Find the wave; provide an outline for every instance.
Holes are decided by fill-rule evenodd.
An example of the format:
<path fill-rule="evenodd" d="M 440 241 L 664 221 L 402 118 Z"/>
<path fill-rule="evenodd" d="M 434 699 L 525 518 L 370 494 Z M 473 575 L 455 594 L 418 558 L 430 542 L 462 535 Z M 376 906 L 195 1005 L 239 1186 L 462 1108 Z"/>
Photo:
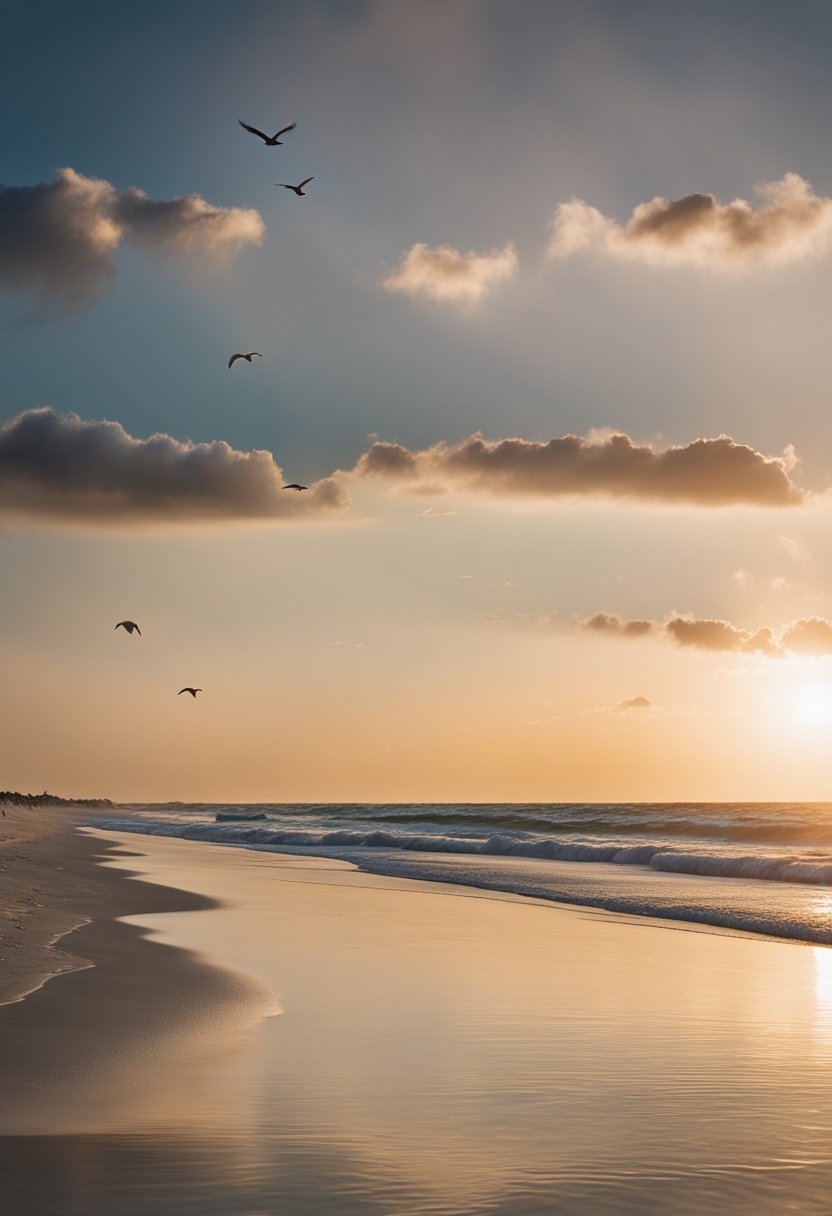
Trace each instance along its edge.
<path fill-rule="evenodd" d="M 414 832 L 483 838 L 502 833 L 543 833 L 554 836 L 648 836 L 832 848 L 832 804 L 774 803 L 532 804 L 391 804 L 342 803 L 326 804 L 192 804 L 172 803 L 154 807 L 131 805 L 124 810 L 168 812 L 185 817 L 254 814 L 280 825 L 335 824 L 357 828 L 378 824 L 382 830 L 389 825 L 410 826 Z"/>
<path fill-rule="evenodd" d="M 827 854 L 737 853 L 720 850 L 681 851 L 676 844 L 649 842 L 634 844 L 617 841 L 565 841 L 544 837 L 525 838 L 504 833 L 479 837 L 443 834 L 407 833 L 382 829 L 370 830 L 340 829 L 327 831 L 279 827 L 241 822 L 197 823 L 148 819 L 129 823 L 129 830 L 275 851 L 299 849 L 309 850 L 369 850 L 499 857 L 646 867 L 656 871 L 716 878 L 746 879 L 832 887 L 832 856 Z M 96 820 L 99 826 L 121 831 L 127 826 L 123 819 Z"/>

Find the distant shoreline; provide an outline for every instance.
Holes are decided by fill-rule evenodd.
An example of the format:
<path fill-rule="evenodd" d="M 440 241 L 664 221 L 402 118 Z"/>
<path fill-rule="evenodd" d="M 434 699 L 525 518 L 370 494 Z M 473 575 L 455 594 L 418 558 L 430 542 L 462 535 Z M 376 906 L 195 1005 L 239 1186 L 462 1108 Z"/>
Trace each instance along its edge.
<path fill-rule="evenodd" d="M 45 791 L 41 794 L 25 794 L 18 791 L 0 791 L 0 805 L 39 807 L 48 807 L 52 806 L 69 807 L 79 806 L 90 807 L 112 807 L 116 805 L 112 800 L 104 798 L 67 798 L 49 793 Z"/>

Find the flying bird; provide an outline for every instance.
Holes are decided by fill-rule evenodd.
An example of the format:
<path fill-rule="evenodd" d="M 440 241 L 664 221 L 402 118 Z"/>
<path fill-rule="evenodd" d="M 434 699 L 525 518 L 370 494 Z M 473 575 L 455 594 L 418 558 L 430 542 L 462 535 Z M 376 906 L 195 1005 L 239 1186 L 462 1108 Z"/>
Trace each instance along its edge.
<path fill-rule="evenodd" d="M 297 186 L 284 183 L 275 183 L 275 185 L 279 185 L 292 191 L 299 197 L 304 197 L 306 192 L 302 188 L 314 179 L 314 175 L 313 175 L 305 179 Z"/>
<path fill-rule="evenodd" d="M 182 693 L 189 693 L 196 699 L 196 694 L 204 690 L 200 688 L 186 687 L 182 689 L 177 695 L 182 695 Z"/>
<path fill-rule="evenodd" d="M 119 622 L 115 627 L 116 631 L 119 627 L 123 627 L 127 633 L 131 635 L 135 632 L 142 637 L 140 627 L 135 622 L 128 620 Z"/>
<path fill-rule="evenodd" d="M 236 360 L 243 359 L 251 363 L 254 356 L 263 357 L 260 352 L 253 351 L 245 353 L 237 353 L 233 354 L 228 363 L 228 369 L 232 367 Z"/>
<path fill-rule="evenodd" d="M 302 491 L 308 490 L 307 486 L 296 483 L 290 483 L 282 487 L 283 490 L 287 490 Z"/>
<path fill-rule="evenodd" d="M 246 130 L 262 139 L 267 147 L 282 146 L 282 142 L 279 137 L 284 134 L 295 129 L 297 123 L 294 121 L 290 124 L 277 132 L 275 135 L 270 137 L 258 129 L 238 119 L 239 124 Z"/>

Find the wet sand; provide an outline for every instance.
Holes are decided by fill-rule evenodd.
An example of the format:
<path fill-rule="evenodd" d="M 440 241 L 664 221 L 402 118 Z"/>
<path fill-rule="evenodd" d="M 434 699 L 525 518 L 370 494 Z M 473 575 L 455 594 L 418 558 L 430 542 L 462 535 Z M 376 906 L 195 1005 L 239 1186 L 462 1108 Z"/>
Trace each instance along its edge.
<path fill-rule="evenodd" d="M 829 950 L 570 908 L 463 888 L 367 875 L 339 862 L 265 854 L 181 840 L 104 833 L 79 845 L 108 850 L 102 880 L 143 905 L 126 925 L 97 920 L 69 940 L 96 968 L 62 977 L 0 1013 L 0 1062 L 18 1078 L 14 1110 L 2 1095 L 6 1133 L 0 1145 L 4 1194 L 16 1216 L 182 1216 L 391 1216 L 742 1216 L 826 1216 L 832 1178 L 832 958 Z M 178 911 L 161 912 L 168 899 L 190 901 Z M 158 885 L 123 879 L 131 871 Z M 83 1076 L 94 1065 L 95 1085 Z"/>
<path fill-rule="evenodd" d="M 253 980 L 209 963 L 183 950 L 149 940 L 147 932 L 120 919 L 133 914 L 194 911 L 216 906 L 212 898 L 161 885 L 127 881 L 130 871 L 105 869 L 100 863 L 116 846 L 78 830 L 66 813 L 11 807 L 0 821 L 1 912 L 4 928 L 0 1021 L 0 1133 L 28 1134 L 83 1121 L 88 1110 L 99 1110 L 106 1097 L 152 1089 L 169 1062 L 220 1048 L 224 1033 L 231 1039 L 270 1008 L 271 995 Z"/>

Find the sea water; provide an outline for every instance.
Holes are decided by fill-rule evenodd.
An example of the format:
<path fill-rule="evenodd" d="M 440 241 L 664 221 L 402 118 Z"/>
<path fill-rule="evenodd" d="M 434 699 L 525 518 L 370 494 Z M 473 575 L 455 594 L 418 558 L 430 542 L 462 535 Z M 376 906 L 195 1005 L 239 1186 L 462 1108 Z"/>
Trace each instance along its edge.
<path fill-rule="evenodd" d="M 124 806 L 118 815 L 95 820 L 102 827 L 248 847 L 262 851 L 335 857 L 376 873 L 473 886 L 631 914 L 694 922 L 822 944 L 832 944 L 832 803 L 499 804 L 168 804 Z"/>

